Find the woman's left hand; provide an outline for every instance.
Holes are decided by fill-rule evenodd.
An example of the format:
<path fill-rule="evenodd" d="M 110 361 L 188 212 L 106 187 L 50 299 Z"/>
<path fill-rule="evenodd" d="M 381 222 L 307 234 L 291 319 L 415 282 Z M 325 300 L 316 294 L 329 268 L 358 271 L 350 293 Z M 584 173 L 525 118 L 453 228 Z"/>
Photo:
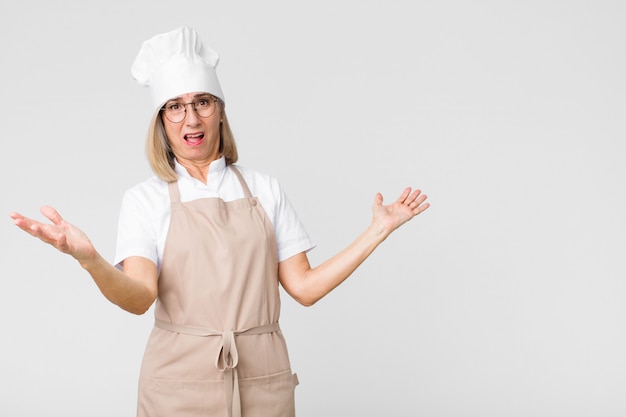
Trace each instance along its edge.
<path fill-rule="evenodd" d="M 314 268 L 310 266 L 306 253 L 302 252 L 280 262 L 278 270 L 280 283 L 283 287 L 292 297 L 305 306 L 311 306 L 331 291 L 353 273 L 356 269 L 390 233 L 428 208 L 429 204 L 425 202 L 427 197 L 418 190 L 411 192 L 411 188 L 406 188 L 397 200 L 389 205 L 383 205 L 383 196 L 377 192 L 373 207 L 373 219 L 370 225 L 353 243 L 326 261 Z"/>
<path fill-rule="evenodd" d="M 421 190 L 417 189 L 412 192 L 410 187 L 407 187 L 396 201 L 389 205 L 383 205 L 383 196 L 379 193 L 376 195 L 373 207 L 373 218 L 372 223 L 381 227 L 385 237 L 402 225 L 428 208 L 430 204 L 425 202 L 427 196 L 421 193 Z"/>

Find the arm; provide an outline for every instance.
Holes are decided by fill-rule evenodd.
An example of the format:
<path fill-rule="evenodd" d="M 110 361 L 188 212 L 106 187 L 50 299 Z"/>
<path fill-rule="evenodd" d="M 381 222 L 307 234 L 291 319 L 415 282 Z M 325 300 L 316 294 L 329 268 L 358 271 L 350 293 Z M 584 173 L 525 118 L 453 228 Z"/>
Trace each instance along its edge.
<path fill-rule="evenodd" d="M 56 210 L 51 207 L 45 206 L 40 210 L 53 224 L 44 224 L 16 213 L 11 213 L 11 217 L 16 225 L 26 232 L 61 251 L 74 257 L 91 276 L 105 297 L 123 309 L 135 314 L 142 314 L 147 311 L 156 298 L 158 289 L 158 275 L 156 265 L 150 260 L 140 257 L 130 257 L 124 261 L 124 272 L 119 270 L 102 258 L 86 235 L 80 230 L 63 219 Z"/>
<path fill-rule="evenodd" d="M 343 250 L 315 268 L 311 268 L 305 252 L 300 253 L 279 263 L 279 279 L 282 286 L 292 297 L 305 306 L 310 306 L 326 295 L 351 275 L 377 247 L 381 243 L 396 229 L 428 208 L 429 204 L 424 202 L 428 196 L 421 194 L 421 190 L 416 190 L 411 193 L 411 189 L 407 188 L 394 203 L 383 207 L 383 197 L 379 192 L 374 201 L 372 222 L 366 230 L 351 244 Z"/>

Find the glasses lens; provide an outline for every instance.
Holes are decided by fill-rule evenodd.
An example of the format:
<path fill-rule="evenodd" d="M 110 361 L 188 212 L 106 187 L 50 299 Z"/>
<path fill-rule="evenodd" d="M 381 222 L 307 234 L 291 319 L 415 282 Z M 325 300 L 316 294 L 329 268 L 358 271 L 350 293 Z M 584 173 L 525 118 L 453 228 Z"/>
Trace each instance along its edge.
<path fill-rule="evenodd" d="M 178 103 L 173 103 L 166 105 L 164 111 L 165 115 L 170 122 L 177 123 L 181 122 L 185 117 L 185 105 Z"/>
<path fill-rule="evenodd" d="M 215 101 L 211 98 L 202 98 L 194 102 L 194 106 L 199 116 L 204 117 L 208 117 L 212 115 L 215 109 Z"/>

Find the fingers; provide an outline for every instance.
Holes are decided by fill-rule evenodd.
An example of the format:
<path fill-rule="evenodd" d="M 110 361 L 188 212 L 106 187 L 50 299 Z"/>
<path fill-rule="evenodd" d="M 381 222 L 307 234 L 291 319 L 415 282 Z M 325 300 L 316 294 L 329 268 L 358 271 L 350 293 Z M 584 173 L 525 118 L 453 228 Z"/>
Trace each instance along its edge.
<path fill-rule="evenodd" d="M 428 197 L 424 194 L 420 194 L 413 199 L 409 205 L 411 208 L 416 207 L 423 203 L 426 199 Z"/>
<path fill-rule="evenodd" d="M 398 203 L 403 204 L 408 204 L 407 201 L 408 198 L 410 198 L 411 188 L 409 187 L 407 187 L 402 193 L 397 200 Z"/>
<path fill-rule="evenodd" d="M 416 189 L 411 193 L 411 188 L 409 187 L 404 190 L 404 191 L 399 198 L 398 201 L 402 204 L 410 206 L 416 202 L 420 196 L 422 190 Z"/>
<path fill-rule="evenodd" d="M 374 205 L 379 206 L 381 206 L 383 202 L 383 198 L 382 194 L 378 192 L 375 197 L 374 201 Z"/>
<path fill-rule="evenodd" d="M 422 194 L 421 190 L 416 189 L 411 193 L 411 188 L 406 188 L 397 201 L 408 207 L 413 213 L 413 215 L 417 215 L 427 209 L 430 205 L 424 201 L 428 198 L 426 194 Z"/>
<path fill-rule="evenodd" d="M 10 216 L 13 220 L 15 225 L 19 227 L 23 230 L 31 234 L 33 234 L 32 233 L 31 229 L 30 229 L 33 222 L 31 219 L 27 218 L 20 214 L 15 212 L 11 212 Z"/>
<path fill-rule="evenodd" d="M 412 188 L 411 187 L 407 187 L 398 198 L 396 201 L 398 203 L 409 207 L 413 209 L 419 206 L 426 200 L 427 196 L 420 191 L 422 190 L 416 189 L 411 192 Z M 378 192 L 377 196 L 377 200 L 380 195 L 380 200 L 382 204 L 382 196 Z"/>
<path fill-rule="evenodd" d="M 414 215 L 417 215 L 421 213 L 431 206 L 430 205 L 429 203 L 423 203 L 423 199 L 421 204 L 420 202 L 413 210 Z"/>
<path fill-rule="evenodd" d="M 66 234 L 57 226 L 64 221 L 56 211 L 56 210 L 48 206 L 41 207 L 41 212 L 49 219 L 56 224 L 52 225 L 44 224 L 15 212 L 9 214 L 13 220 L 15 225 L 31 235 L 38 238 L 44 242 L 52 245 L 61 250 L 66 250 Z"/>
<path fill-rule="evenodd" d="M 23 217 L 20 213 L 15 212 L 11 212 L 9 215 L 14 221 L 14 222 L 19 220 L 24 219 L 24 215 Z"/>
<path fill-rule="evenodd" d="M 409 210 L 413 217 L 430 207 L 430 204 L 426 203 L 427 195 L 422 193 L 420 189 L 411 190 L 413 189 L 407 186 L 395 202 L 391 205 L 385 207 L 390 207 L 394 206 L 398 207 L 402 207 L 406 214 Z M 375 200 L 375 206 L 382 206 L 383 198 L 381 194 L 377 193 Z"/>
<path fill-rule="evenodd" d="M 40 210 L 42 214 L 48 218 L 52 223 L 56 225 L 60 225 L 63 221 L 63 219 L 60 215 L 53 207 L 47 206 L 42 206 Z"/>
<path fill-rule="evenodd" d="M 10 215 L 16 225 L 24 230 L 29 232 L 37 230 L 41 230 L 44 225 L 41 223 L 30 218 L 24 216 L 16 212 L 11 212 Z M 43 206 L 40 210 L 52 223 L 58 226 L 63 222 L 63 219 L 55 209 L 49 206 Z"/>

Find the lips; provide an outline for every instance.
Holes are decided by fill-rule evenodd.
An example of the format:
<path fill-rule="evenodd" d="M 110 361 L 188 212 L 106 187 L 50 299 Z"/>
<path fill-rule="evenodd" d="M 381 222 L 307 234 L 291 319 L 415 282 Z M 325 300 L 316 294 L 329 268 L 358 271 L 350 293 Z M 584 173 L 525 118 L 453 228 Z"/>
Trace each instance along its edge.
<path fill-rule="evenodd" d="M 200 132 L 196 133 L 192 133 L 186 134 L 183 137 L 185 141 L 191 145 L 195 146 L 201 144 L 204 138 L 204 134 Z"/>

